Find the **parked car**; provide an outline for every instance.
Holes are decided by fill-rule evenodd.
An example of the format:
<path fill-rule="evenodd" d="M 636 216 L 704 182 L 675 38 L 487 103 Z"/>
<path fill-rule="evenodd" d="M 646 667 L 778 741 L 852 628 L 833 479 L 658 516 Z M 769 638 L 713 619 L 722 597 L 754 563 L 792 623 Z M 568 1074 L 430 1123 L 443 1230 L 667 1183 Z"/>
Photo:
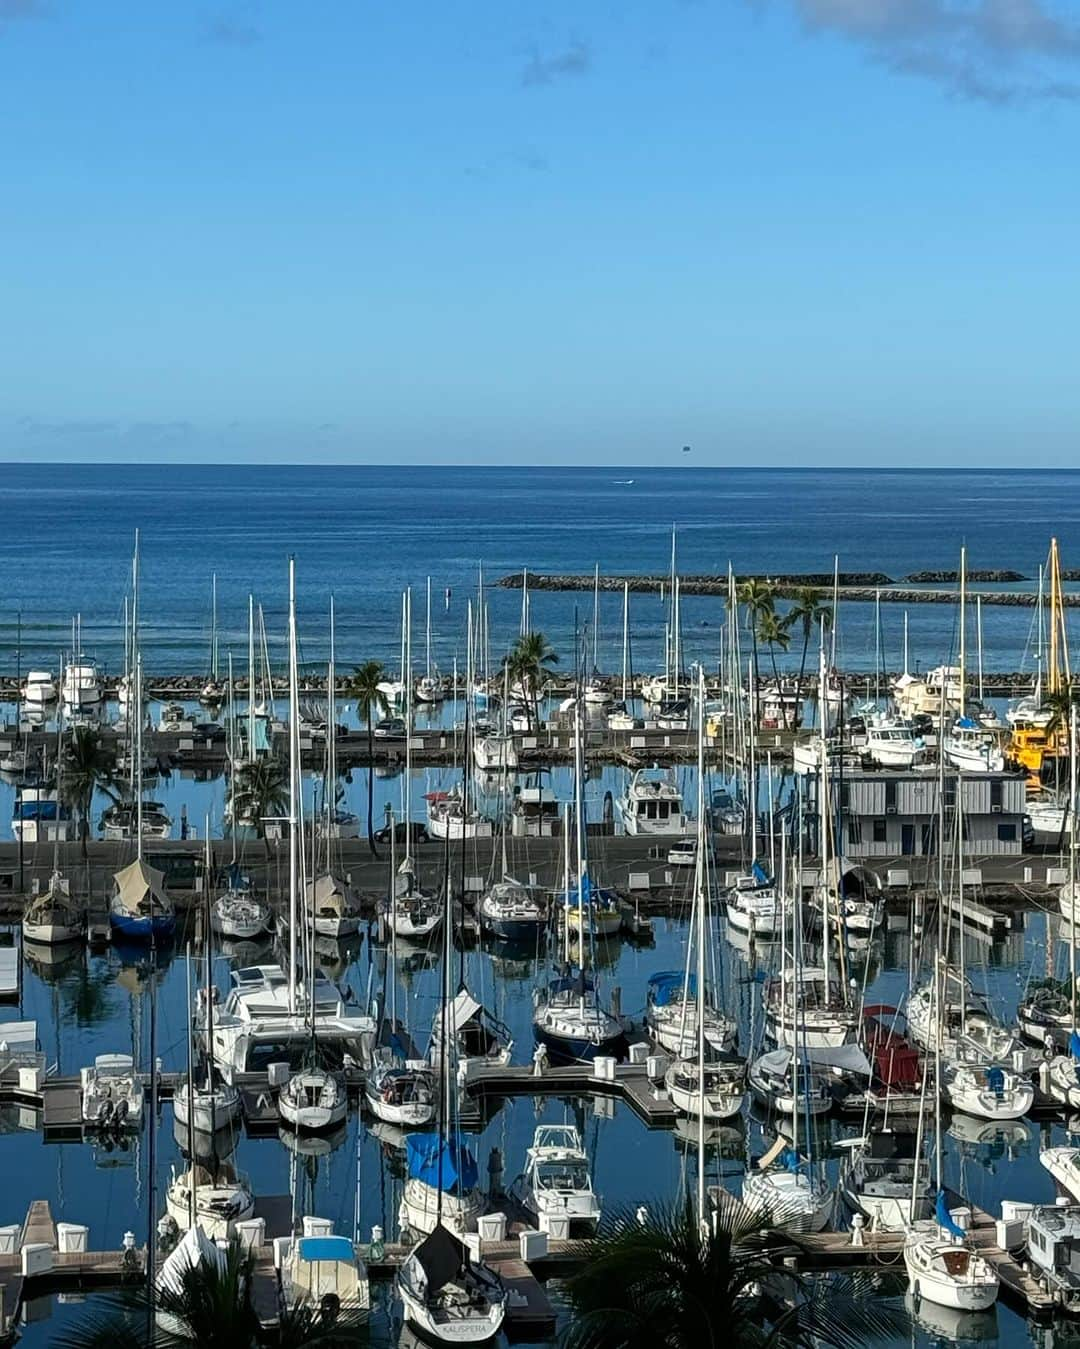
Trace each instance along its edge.
<path fill-rule="evenodd" d="M 408 826 L 403 822 L 398 822 L 393 827 L 395 844 L 402 846 L 419 844 L 428 842 L 430 837 L 425 826 L 415 822 Z M 374 837 L 377 843 L 384 844 L 389 844 L 391 840 L 391 826 L 386 826 L 375 832 Z"/>
<path fill-rule="evenodd" d="M 406 723 L 402 717 L 388 717 L 379 721 L 373 729 L 373 738 L 378 739 L 405 739 L 407 732 Z"/>
<path fill-rule="evenodd" d="M 697 858 L 697 838 L 687 838 L 674 841 L 670 846 L 667 855 L 667 863 L 672 866 L 695 866 Z"/>

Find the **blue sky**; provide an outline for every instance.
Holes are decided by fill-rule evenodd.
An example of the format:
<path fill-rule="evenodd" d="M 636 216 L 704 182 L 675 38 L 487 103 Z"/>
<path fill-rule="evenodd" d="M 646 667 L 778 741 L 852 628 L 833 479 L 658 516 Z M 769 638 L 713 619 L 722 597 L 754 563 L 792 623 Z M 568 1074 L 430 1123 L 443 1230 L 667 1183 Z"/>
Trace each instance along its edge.
<path fill-rule="evenodd" d="M 679 463 L 687 443 L 697 464 L 1074 465 L 1079 426 L 1076 330 L 1080 313 L 1080 17 L 1051 0 L 450 0 L 417 4 L 343 0 L 259 0 L 223 5 L 137 0 L 0 0 L 0 123 L 3 133 L 0 365 L 0 457 L 21 460 Z"/>

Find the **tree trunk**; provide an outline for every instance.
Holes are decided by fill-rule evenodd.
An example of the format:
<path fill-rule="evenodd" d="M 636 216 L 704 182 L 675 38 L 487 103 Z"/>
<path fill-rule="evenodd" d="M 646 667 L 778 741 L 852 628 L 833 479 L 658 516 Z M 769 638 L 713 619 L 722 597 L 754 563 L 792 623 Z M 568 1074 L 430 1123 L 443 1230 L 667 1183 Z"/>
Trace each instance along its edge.
<path fill-rule="evenodd" d="M 802 700 L 802 691 L 809 640 L 809 621 L 804 626 L 804 637 L 800 663 L 799 680 L 796 692 L 795 719 L 795 730 L 799 729 L 801 725 L 800 715 Z"/>
<path fill-rule="evenodd" d="M 373 753 L 373 732 L 371 722 L 371 713 L 369 708 L 367 723 L 368 755 L 369 760 L 367 774 L 367 828 L 369 847 L 372 856 L 377 859 L 378 855 L 375 843 L 373 825 L 373 778 L 374 774 Z"/>

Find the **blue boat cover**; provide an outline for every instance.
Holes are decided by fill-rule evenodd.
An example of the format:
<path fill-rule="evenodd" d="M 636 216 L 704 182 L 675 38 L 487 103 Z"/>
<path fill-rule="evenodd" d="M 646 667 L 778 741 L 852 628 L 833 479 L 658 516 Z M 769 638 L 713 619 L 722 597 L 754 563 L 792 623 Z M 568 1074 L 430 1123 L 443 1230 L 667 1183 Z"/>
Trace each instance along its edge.
<path fill-rule="evenodd" d="M 770 879 L 765 871 L 759 862 L 755 861 L 752 865 L 751 870 L 751 874 L 757 884 L 761 886 L 766 886 L 772 883 Z"/>
<path fill-rule="evenodd" d="M 593 990 L 594 986 L 591 977 L 583 972 L 552 980 L 548 986 L 549 995 L 565 992 L 573 992 L 582 995 Z"/>
<path fill-rule="evenodd" d="M 969 717 L 961 717 L 956 720 L 955 725 L 964 729 L 974 729 L 977 727 L 977 723 Z"/>
<path fill-rule="evenodd" d="M 658 1006 L 664 1006 L 681 998 L 686 979 L 685 973 L 681 971 L 670 971 L 653 974 L 647 982 L 652 994 L 653 1003 Z M 696 996 L 696 976 L 691 975 L 688 986 L 690 997 Z"/>
<path fill-rule="evenodd" d="M 306 1237 L 299 1240 L 299 1255 L 303 1260 L 316 1262 L 320 1261 L 353 1262 L 355 1257 L 352 1243 L 343 1236 L 332 1236 Z"/>
<path fill-rule="evenodd" d="M 599 886 L 594 886 L 587 872 L 580 884 L 580 895 L 578 885 L 572 885 L 561 894 L 561 902 L 568 908 L 583 907 L 587 909 L 593 906 L 609 908 L 615 905 L 617 896 L 611 891 Z"/>
<path fill-rule="evenodd" d="M 434 1134 L 409 1134 L 406 1138 L 408 1173 L 410 1178 L 420 1181 L 434 1188 L 439 1185 L 439 1159 L 442 1154 L 442 1188 L 445 1193 L 464 1192 L 472 1189 L 478 1184 L 478 1169 L 475 1159 L 460 1137 L 449 1137 L 444 1141 Z"/>
<path fill-rule="evenodd" d="M 1075 1059 L 1080 1060 L 1080 1035 L 1075 1029 L 1071 1032 L 1070 1039 L 1070 1052 Z"/>
<path fill-rule="evenodd" d="M 962 1228 L 954 1221 L 949 1211 L 944 1191 L 938 1191 L 935 1210 L 935 1216 L 939 1226 L 952 1235 L 957 1237 L 964 1238 L 966 1234 Z"/>
<path fill-rule="evenodd" d="M 794 1149 L 786 1148 L 781 1152 L 779 1160 L 786 1170 L 793 1174 L 798 1173 L 800 1168 L 800 1160 L 798 1155 Z"/>

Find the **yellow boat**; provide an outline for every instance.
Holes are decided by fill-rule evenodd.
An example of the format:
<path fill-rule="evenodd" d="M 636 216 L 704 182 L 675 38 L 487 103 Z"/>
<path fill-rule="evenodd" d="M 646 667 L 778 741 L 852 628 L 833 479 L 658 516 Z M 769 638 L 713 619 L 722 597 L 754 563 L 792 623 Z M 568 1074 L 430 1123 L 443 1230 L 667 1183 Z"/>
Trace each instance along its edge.
<path fill-rule="evenodd" d="M 1050 729 L 1045 724 L 1019 723 L 1014 725 L 1005 756 L 1028 773 L 1028 791 L 1034 791 L 1042 789 L 1043 768 L 1048 760 L 1066 757 L 1069 751 L 1069 727 L 1064 721 Z M 1047 701 L 1071 687 L 1071 680 L 1058 546 L 1056 538 L 1052 538 L 1046 571 L 1049 582 L 1049 647 L 1046 691 Z"/>

